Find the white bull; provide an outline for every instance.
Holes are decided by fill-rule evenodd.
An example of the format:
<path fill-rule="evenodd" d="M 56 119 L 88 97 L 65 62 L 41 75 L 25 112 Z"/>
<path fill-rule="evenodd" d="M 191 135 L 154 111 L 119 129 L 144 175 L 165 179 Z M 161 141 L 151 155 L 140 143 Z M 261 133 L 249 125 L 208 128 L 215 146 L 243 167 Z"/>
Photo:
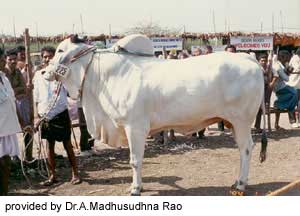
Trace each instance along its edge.
<path fill-rule="evenodd" d="M 56 53 L 51 63 L 45 70 L 45 76 L 49 79 L 58 78 L 57 73 L 73 98 L 78 98 L 78 91 L 82 92 L 82 105 L 86 118 L 88 129 L 94 138 L 100 138 L 102 124 L 108 133 L 109 145 L 115 146 L 128 143 L 130 150 L 130 161 L 133 171 L 133 179 L 131 194 L 136 195 L 140 194 L 142 187 L 141 171 L 147 134 L 171 128 L 181 133 L 188 134 L 206 127 L 223 119 L 233 127 L 234 136 L 240 152 L 240 174 L 234 185 L 237 190 L 245 190 L 248 178 L 250 158 L 254 144 L 251 135 L 251 125 L 256 115 L 264 94 L 263 73 L 256 60 L 246 54 L 236 54 L 224 52 L 177 61 L 169 61 L 143 56 L 134 55 L 124 51 L 102 50 L 95 50 L 90 46 L 80 42 L 75 38 L 64 40 L 57 48 Z"/>

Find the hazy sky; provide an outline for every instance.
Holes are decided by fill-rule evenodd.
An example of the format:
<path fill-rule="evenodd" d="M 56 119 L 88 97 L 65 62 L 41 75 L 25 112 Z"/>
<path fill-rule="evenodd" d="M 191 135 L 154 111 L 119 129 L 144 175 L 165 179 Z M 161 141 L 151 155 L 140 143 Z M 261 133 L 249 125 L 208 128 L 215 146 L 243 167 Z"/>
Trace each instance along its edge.
<path fill-rule="evenodd" d="M 16 35 L 20 35 L 23 32 L 25 27 L 29 28 L 32 35 L 36 35 L 36 29 L 38 29 L 39 35 L 54 35 L 65 32 L 72 33 L 73 29 L 77 32 L 81 32 L 81 23 L 80 14 L 82 15 L 83 29 L 87 34 L 95 35 L 103 33 L 109 34 L 109 24 L 111 24 L 111 29 L 113 34 L 122 32 L 140 22 L 154 22 L 164 27 L 175 28 L 184 28 L 189 32 L 213 32 L 214 28 L 212 15 L 214 10 L 216 31 L 219 32 L 225 30 L 225 19 L 230 30 L 253 31 L 260 32 L 262 22 L 263 32 L 272 32 L 272 14 L 274 14 L 274 21 L 275 31 L 281 31 L 282 25 L 285 32 L 300 32 L 300 0 L 189 0 L 84 0 L 80 1 L 76 0 L 0 0 L 0 33 L 10 34 L 13 35 L 13 22 L 15 22 Z"/>

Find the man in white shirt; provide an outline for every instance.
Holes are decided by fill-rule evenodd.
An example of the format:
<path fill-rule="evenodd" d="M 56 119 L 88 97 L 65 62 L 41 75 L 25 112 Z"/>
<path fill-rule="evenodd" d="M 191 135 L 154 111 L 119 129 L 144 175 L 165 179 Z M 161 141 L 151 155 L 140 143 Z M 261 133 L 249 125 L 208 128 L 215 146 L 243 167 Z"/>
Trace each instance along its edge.
<path fill-rule="evenodd" d="M 292 114 L 294 111 L 297 104 L 297 94 L 294 88 L 285 83 L 289 81 L 290 69 L 287 67 L 285 67 L 289 61 L 290 60 L 290 56 L 289 52 L 285 50 L 281 50 L 278 54 L 277 60 L 273 61 L 272 67 L 273 77 L 271 82 L 270 83 L 270 87 L 275 93 L 277 98 L 274 102 L 274 107 L 275 107 L 280 110 L 284 110 L 286 109 L 288 110 L 289 118 L 290 123 L 292 127 L 296 120 Z M 281 112 L 276 112 L 275 115 L 275 129 L 280 129 L 279 123 L 280 113 Z"/>
<path fill-rule="evenodd" d="M 81 183 L 78 173 L 77 165 L 74 153 L 71 142 L 71 123 L 68 112 L 67 105 L 67 92 L 63 86 L 56 81 L 50 81 L 46 80 L 43 76 L 43 71 L 39 69 L 35 74 L 33 81 L 34 86 L 34 90 L 33 92 L 36 109 L 35 117 L 40 118 L 45 116 L 45 120 L 41 124 L 41 135 L 42 139 L 46 139 L 48 146 L 48 161 L 50 173 L 49 179 L 42 184 L 46 186 L 49 186 L 57 182 L 55 171 L 55 162 L 54 155 L 55 157 L 54 149 L 56 141 L 63 142 L 64 147 L 66 151 L 71 165 L 72 171 L 72 175 L 71 184 L 77 184 Z M 48 65 L 49 61 L 54 57 L 55 49 L 51 47 L 44 47 L 42 50 L 43 65 L 41 69 Z"/>
<path fill-rule="evenodd" d="M 1 112 L 0 119 L 0 196 L 7 195 L 8 191 L 8 184 L 11 167 L 11 156 L 19 156 L 19 150 L 18 141 L 16 133 L 21 132 L 21 130 L 18 119 L 16 109 L 16 105 L 15 100 L 14 91 L 8 79 L 2 71 L 4 67 L 5 63 L 5 59 L 4 58 L 2 49 L 0 49 L 0 114 Z"/>
<path fill-rule="evenodd" d="M 300 127 L 300 49 L 299 47 L 296 51 L 295 56 L 294 54 L 289 63 L 289 64 L 293 69 L 293 71 L 289 78 L 289 82 L 287 84 L 295 89 L 297 93 L 297 105 L 298 115 L 296 119 L 296 114 L 294 111 L 293 114 L 296 121 L 297 118 L 298 122 L 297 124 L 295 120 L 295 122 L 293 125 L 293 127 Z"/>

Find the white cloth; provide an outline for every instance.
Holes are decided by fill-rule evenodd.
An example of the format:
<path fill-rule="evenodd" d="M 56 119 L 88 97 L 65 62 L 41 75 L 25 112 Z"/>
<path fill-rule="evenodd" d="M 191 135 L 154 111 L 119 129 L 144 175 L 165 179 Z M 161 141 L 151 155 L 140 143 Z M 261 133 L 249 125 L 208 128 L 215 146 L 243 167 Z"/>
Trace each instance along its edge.
<path fill-rule="evenodd" d="M 287 84 L 295 88 L 296 89 L 300 89 L 300 74 L 291 74 L 289 80 L 289 82 Z M 298 55 L 293 55 L 293 56 L 290 61 L 289 64 L 290 66 L 294 68 L 293 72 L 295 72 L 299 73 L 300 71 L 300 56 Z"/>
<path fill-rule="evenodd" d="M 77 103 L 78 104 L 77 100 L 76 100 L 69 98 L 68 99 L 68 109 L 70 118 L 72 121 L 77 120 L 78 120 L 78 107 Z"/>
<path fill-rule="evenodd" d="M 118 50 L 118 46 L 125 49 L 126 50 L 130 53 L 137 54 L 153 55 L 153 47 L 152 42 L 149 38 L 144 35 L 138 34 L 135 34 L 128 36 L 121 39 L 114 44 L 112 48 L 117 51 Z"/>
<path fill-rule="evenodd" d="M 281 62 L 277 60 L 278 61 L 273 62 L 272 67 L 273 76 L 276 77 L 278 77 L 278 79 L 275 84 L 274 87 L 273 91 L 276 92 L 282 89 L 286 86 L 286 83 L 284 83 L 289 81 L 289 76 L 285 73 L 285 69 Z"/>
<path fill-rule="evenodd" d="M 5 137 L 0 137 L 0 158 L 6 155 L 13 156 L 19 156 L 19 148 L 17 136 L 16 134 L 12 134 L 14 135 L 3 136 Z"/>
<path fill-rule="evenodd" d="M 47 118 L 50 120 L 54 118 L 54 117 L 68 108 L 67 96 L 67 92 L 63 86 L 62 86 L 58 97 L 55 104 L 54 105 L 50 111 L 49 110 L 49 105 L 54 99 L 56 97 L 57 91 L 58 82 L 56 81 L 49 81 L 45 79 L 41 73 L 41 71 L 37 71 L 35 74 L 33 81 L 34 87 L 33 91 L 34 103 L 38 103 L 38 113 L 41 117 L 42 116 L 47 113 Z"/>
<path fill-rule="evenodd" d="M 0 137 L 4 137 L 4 136 L 16 134 L 16 133 L 21 132 L 21 130 L 18 119 L 17 114 L 15 100 L 14 92 L 9 81 L 3 72 L 0 71 L 0 75 L 3 82 L 3 85 L 0 81 L 0 133 Z"/>

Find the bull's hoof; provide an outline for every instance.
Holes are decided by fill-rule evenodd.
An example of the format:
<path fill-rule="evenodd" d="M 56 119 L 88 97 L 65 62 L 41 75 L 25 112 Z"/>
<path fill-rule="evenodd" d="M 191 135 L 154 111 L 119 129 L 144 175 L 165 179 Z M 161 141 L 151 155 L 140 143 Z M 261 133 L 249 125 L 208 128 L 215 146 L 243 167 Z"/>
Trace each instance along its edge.
<path fill-rule="evenodd" d="M 130 187 L 130 195 L 133 196 L 141 196 L 141 192 L 143 191 L 143 187 L 132 187 L 134 186 Z"/>
<path fill-rule="evenodd" d="M 139 194 L 135 194 L 131 193 L 131 196 L 141 196 L 140 192 Z"/>
<path fill-rule="evenodd" d="M 231 187 L 230 191 L 229 192 L 230 195 L 235 196 L 245 196 L 246 183 L 245 183 L 241 181 L 236 181 Z"/>
<path fill-rule="evenodd" d="M 246 196 L 245 191 L 243 191 L 236 189 L 231 189 L 229 192 L 230 195 L 233 196 L 245 196 L 245 194 Z"/>

